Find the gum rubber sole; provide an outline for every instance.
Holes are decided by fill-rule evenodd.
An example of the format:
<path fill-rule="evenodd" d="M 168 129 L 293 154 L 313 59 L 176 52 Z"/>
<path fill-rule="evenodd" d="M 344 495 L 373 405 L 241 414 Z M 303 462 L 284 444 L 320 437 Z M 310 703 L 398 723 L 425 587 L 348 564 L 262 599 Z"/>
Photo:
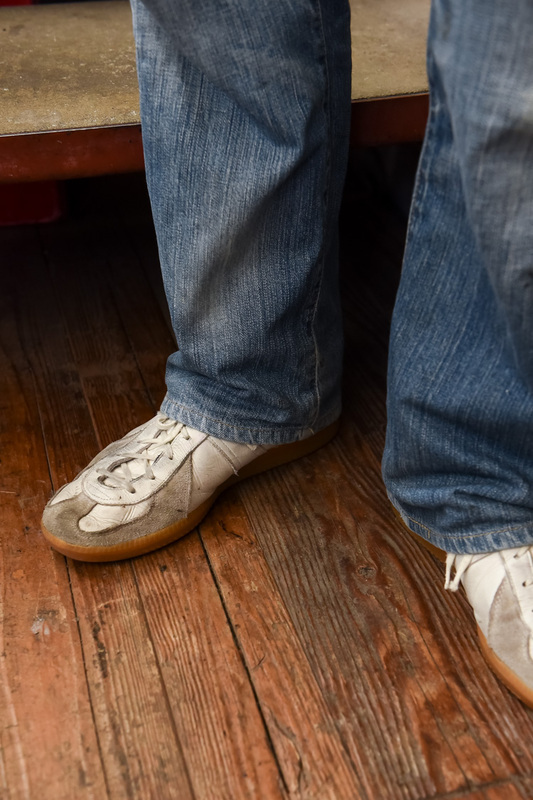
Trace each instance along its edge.
<path fill-rule="evenodd" d="M 71 544 L 62 540 L 42 526 L 43 535 L 53 548 L 62 554 L 73 559 L 89 562 L 102 562 L 122 560 L 142 555 L 165 546 L 183 537 L 195 528 L 206 515 L 220 494 L 227 488 L 245 479 L 290 462 L 314 452 L 329 442 L 336 435 L 340 424 L 338 420 L 312 436 L 299 441 L 274 447 L 243 467 L 238 475 L 234 475 L 218 487 L 208 500 L 195 509 L 185 518 L 172 525 L 148 535 L 108 547 L 97 546 L 87 547 Z"/>
<path fill-rule="evenodd" d="M 482 652 L 486 661 L 494 673 L 508 689 L 530 708 L 533 708 L 533 690 L 524 683 L 494 652 L 490 647 L 482 631 L 478 626 L 478 634 Z"/>

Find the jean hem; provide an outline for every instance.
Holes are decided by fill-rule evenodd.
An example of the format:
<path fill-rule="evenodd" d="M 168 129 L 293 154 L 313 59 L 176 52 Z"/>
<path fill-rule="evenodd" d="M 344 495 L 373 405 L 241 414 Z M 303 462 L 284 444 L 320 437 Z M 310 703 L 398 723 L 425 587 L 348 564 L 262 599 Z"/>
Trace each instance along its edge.
<path fill-rule="evenodd" d="M 173 400 L 167 394 L 161 405 L 161 412 L 199 431 L 228 441 L 252 444 L 274 445 L 285 444 L 304 439 L 309 437 L 337 421 L 341 412 L 340 406 L 328 413 L 322 415 L 310 425 L 282 425 L 273 427 L 230 423 L 182 405 Z"/>
<path fill-rule="evenodd" d="M 406 513 L 398 503 L 388 494 L 389 500 L 401 518 L 403 523 L 411 532 L 424 539 L 439 549 L 448 553 L 463 554 L 472 554 L 485 553 L 533 544 L 533 521 L 477 533 L 460 533 L 455 535 L 439 533 Z"/>

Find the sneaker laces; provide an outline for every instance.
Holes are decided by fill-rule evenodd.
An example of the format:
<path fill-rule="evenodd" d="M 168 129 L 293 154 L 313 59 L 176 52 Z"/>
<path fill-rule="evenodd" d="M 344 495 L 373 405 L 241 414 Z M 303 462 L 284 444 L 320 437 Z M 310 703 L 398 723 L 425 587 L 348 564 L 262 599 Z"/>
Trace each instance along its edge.
<path fill-rule="evenodd" d="M 446 553 L 446 572 L 444 589 L 456 592 L 460 586 L 463 575 L 473 561 L 475 556 L 472 554 L 464 554 Z M 455 566 L 455 573 L 452 580 L 452 570 Z"/>
<path fill-rule="evenodd" d="M 494 556 L 494 552 L 475 554 L 461 554 L 447 553 L 446 560 L 446 564 L 445 589 L 455 592 L 459 587 L 464 574 L 471 564 L 476 563 L 490 556 Z M 522 587 L 526 589 L 533 586 L 533 545 L 526 545 L 518 548 L 510 548 L 504 552 L 513 552 L 512 559 L 518 559 L 530 553 L 530 576 L 522 581 Z M 455 566 L 455 572 L 452 580 L 452 571 Z"/>
<path fill-rule="evenodd" d="M 157 430 L 153 436 L 141 436 L 133 441 L 131 445 L 139 448 L 132 452 L 124 454 L 107 468 L 96 468 L 99 482 L 111 488 L 118 489 L 124 489 L 133 495 L 136 491 L 133 481 L 142 478 L 152 480 L 156 478 L 151 465 L 163 454 L 171 461 L 173 457 L 172 443 L 181 434 L 185 440 L 189 440 L 190 436 L 186 425 L 159 413 L 156 419 Z"/>

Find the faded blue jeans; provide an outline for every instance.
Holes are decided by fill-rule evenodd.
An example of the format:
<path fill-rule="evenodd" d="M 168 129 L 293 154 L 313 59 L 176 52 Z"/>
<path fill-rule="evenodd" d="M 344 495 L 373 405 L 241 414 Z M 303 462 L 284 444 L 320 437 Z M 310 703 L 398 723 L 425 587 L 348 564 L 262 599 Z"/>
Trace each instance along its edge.
<path fill-rule="evenodd" d="M 533 3 L 529 0 L 434 0 L 430 25 L 428 63 L 431 92 L 431 111 L 415 189 L 403 272 L 391 334 L 387 442 L 382 470 L 390 498 L 410 528 L 444 550 L 457 553 L 489 551 L 533 543 Z"/>
<path fill-rule="evenodd" d="M 349 0 L 133 0 L 143 135 L 148 182 L 167 297 L 179 350 L 168 359 L 163 412 L 197 429 L 228 440 L 255 443 L 282 443 L 297 440 L 332 423 L 339 415 L 342 347 L 337 268 L 337 222 L 347 154 L 350 104 Z"/>

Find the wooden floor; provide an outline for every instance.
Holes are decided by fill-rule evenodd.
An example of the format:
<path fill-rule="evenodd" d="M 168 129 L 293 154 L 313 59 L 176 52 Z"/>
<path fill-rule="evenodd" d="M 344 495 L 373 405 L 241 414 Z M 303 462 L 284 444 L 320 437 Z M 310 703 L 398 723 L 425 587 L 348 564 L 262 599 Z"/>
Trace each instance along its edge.
<path fill-rule="evenodd" d="M 127 563 L 84 566 L 53 553 L 39 531 L 40 512 L 51 492 L 76 474 L 101 447 L 152 415 L 163 395 L 163 365 L 174 346 L 163 309 L 153 235 L 139 175 L 72 185 L 69 218 L 47 226 L 0 230 L 0 531 L 0 799 L 5 800 L 123 800 L 280 800 L 465 798 L 491 800 L 533 797 L 533 714 L 503 688 L 483 664 L 466 599 L 443 592 L 443 568 L 403 532 L 386 501 L 379 470 L 385 427 L 384 395 L 387 335 L 405 227 L 369 182 L 365 166 L 360 164 L 350 183 L 343 213 L 343 292 L 347 335 L 344 419 L 338 438 L 314 456 L 251 480 L 227 492 L 198 530 L 171 547 Z"/>

